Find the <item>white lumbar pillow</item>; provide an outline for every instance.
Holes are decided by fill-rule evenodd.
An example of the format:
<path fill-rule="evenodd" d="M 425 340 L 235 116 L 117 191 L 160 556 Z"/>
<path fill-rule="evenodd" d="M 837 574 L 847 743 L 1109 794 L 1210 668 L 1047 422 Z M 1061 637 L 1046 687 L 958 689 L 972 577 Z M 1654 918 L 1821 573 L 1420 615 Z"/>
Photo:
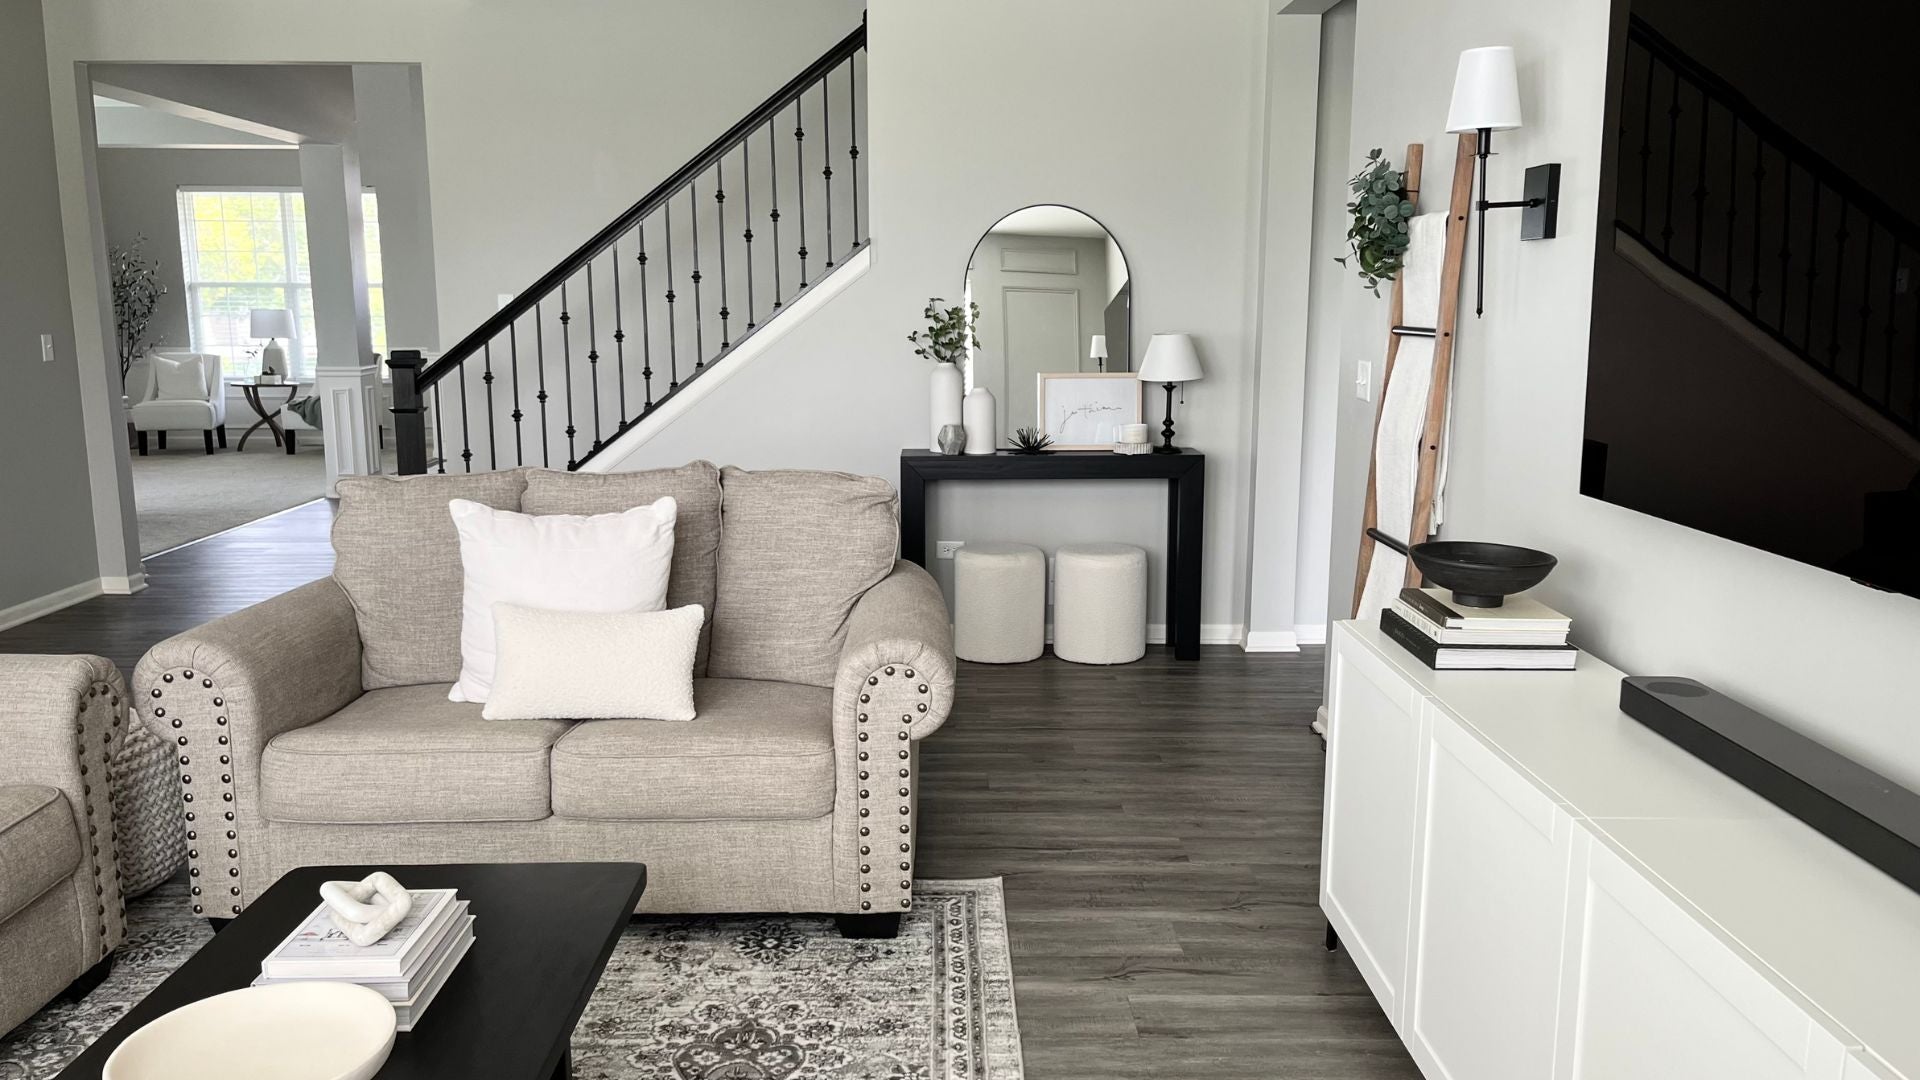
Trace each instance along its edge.
<path fill-rule="evenodd" d="M 633 718 L 684 721 L 696 718 L 691 675 L 705 610 L 698 604 L 663 611 L 606 613 L 553 611 L 500 602 L 493 609 L 498 651 L 493 685 L 482 714 L 485 719 L 568 719 Z"/>
<path fill-rule="evenodd" d="M 459 537 L 464 579 L 460 677 L 448 693 L 450 701 L 487 702 L 494 674 L 496 641 L 493 609 L 500 603 L 574 612 L 658 611 L 664 607 L 672 556 L 677 503 L 669 496 L 648 505 L 606 515 L 526 515 L 456 498 L 448 503 Z"/>
<path fill-rule="evenodd" d="M 151 358 L 156 400 L 179 401 L 207 400 L 206 372 L 203 359 L 198 355 L 177 359 L 156 355 Z"/>

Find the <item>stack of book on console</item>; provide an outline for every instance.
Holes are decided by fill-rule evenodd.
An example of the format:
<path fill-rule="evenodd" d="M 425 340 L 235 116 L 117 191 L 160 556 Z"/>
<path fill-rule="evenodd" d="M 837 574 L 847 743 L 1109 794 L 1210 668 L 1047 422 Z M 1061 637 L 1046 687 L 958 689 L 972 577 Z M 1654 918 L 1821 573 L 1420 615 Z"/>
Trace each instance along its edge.
<path fill-rule="evenodd" d="M 1445 588 L 1405 589 L 1380 616 L 1383 633 L 1435 670 L 1573 670 L 1579 651 L 1568 643 L 1570 619 L 1525 595 L 1509 596 L 1499 608 L 1475 608 L 1454 604 Z"/>
<path fill-rule="evenodd" d="M 252 985 L 314 980 L 352 982 L 373 988 L 394 1004 L 399 1032 L 411 1031 L 473 943 L 473 916 L 467 914 L 468 902 L 458 899 L 453 889 L 439 890 L 410 890 L 414 905 L 406 918 L 384 937 L 370 946 L 356 946 L 332 923 L 327 906 L 322 904 L 262 961 L 262 973 Z"/>

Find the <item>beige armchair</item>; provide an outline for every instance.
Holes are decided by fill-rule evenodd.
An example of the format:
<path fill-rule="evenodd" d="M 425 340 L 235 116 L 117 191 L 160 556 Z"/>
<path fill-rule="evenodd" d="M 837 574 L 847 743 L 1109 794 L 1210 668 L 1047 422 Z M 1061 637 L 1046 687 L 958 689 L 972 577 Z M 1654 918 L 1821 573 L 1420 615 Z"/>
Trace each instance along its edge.
<path fill-rule="evenodd" d="M 201 358 L 205 375 L 200 394 L 190 398 L 182 396 L 161 397 L 152 359 L 141 359 L 130 366 L 127 380 L 128 420 L 136 435 L 138 453 L 145 457 L 148 452 L 148 432 L 157 433 L 158 449 L 166 450 L 166 436 L 169 431 L 201 431 L 207 455 L 214 452 L 216 441 L 223 450 L 226 446 L 225 414 L 226 392 L 222 369 L 223 358 L 217 354 L 160 351 L 152 355 L 175 360 L 193 357 Z"/>
<path fill-rule="evenodd" d="M 12 1029 L 58 995 L 85 993 L 106 976 L 125 929 L 107 763 L 128 722 L 128 695 L 120 672 L 104 659 L 88 656 L 0 655 L 0 869 L 0 1029 L 0 1034 Z"/>

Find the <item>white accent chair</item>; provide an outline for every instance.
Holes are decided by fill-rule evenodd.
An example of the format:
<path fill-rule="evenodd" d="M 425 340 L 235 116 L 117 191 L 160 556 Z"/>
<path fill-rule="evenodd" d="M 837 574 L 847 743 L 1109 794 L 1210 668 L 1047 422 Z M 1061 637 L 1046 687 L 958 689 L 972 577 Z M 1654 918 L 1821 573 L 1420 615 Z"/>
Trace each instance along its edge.
<path fill-rule="evenodd" d="M 223 450 L 226 446 L 225 414 L 226 407 L 222 360 L 218 354 L 160 351 L 151 355 L 177 360 L 201 357 L 206 376 L 203 399 L 159 399 L 151 360 L 143 359 L 130 366 L 127 382 L 128 407 L 127 418 L 136 435 L 138 455 L 147 456 L 149 431 L 157 433 L 158 450 L 166 450 L 166 434 L 170 431 L 200 431 L 203 435 L 206 454 L 214 453 L 216 441 Z"/>

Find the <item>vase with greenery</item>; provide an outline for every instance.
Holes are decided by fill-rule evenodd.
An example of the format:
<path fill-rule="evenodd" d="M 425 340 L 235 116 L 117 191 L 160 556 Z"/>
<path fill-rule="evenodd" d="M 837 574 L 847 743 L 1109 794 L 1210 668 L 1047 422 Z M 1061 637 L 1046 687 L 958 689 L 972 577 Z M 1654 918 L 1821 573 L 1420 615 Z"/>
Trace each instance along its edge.
<path fill-rule="evenodd" d="M 1409 223 L 1415 209 L 1406 192 L 1404 171 L 1395 170 L 1378 147 L 1369 151 L 1366 163 L 1350 181 L 1349 186 L 1353 199 L 1347 204 L 1350 220 L 1347 236 L 1349 255 L 1335 260 L 1343 266 L 1353 265 L 1364 286 L 1378 298 L 1380 283 L 1396 280 L 1409 244 Z"/>
<path fill-rule="evenodd" d="M 112 246 L 109 251 L 110 271 L 110 290 L 116 318 L 116 344 L 123 389 L 132 363 L 151 348 L 164 343 L 164 336 L 150 335 L 150 329 L 159 298 L 167 293 L 167 287 L 159 281 L 159 263 L 144 256 L 145 235 L 137 235 L 130 244 Z"/>
<path fill-rule="evenodd" d="M 962 424 L 962 395 L 965 382 L 957 364 L 967 353 L 968 348 L 979 346 L 973 330 L 979 316 L 977 305 L 942 307 L 944 299 L 930 298 L 923 313 L 927 328 L 910 332 L 907 339 L 915 345 L 914 355 L 934 361 L 930 375 L 930 449 L 940 449 L 939 437 L 942 427 Z"/>

